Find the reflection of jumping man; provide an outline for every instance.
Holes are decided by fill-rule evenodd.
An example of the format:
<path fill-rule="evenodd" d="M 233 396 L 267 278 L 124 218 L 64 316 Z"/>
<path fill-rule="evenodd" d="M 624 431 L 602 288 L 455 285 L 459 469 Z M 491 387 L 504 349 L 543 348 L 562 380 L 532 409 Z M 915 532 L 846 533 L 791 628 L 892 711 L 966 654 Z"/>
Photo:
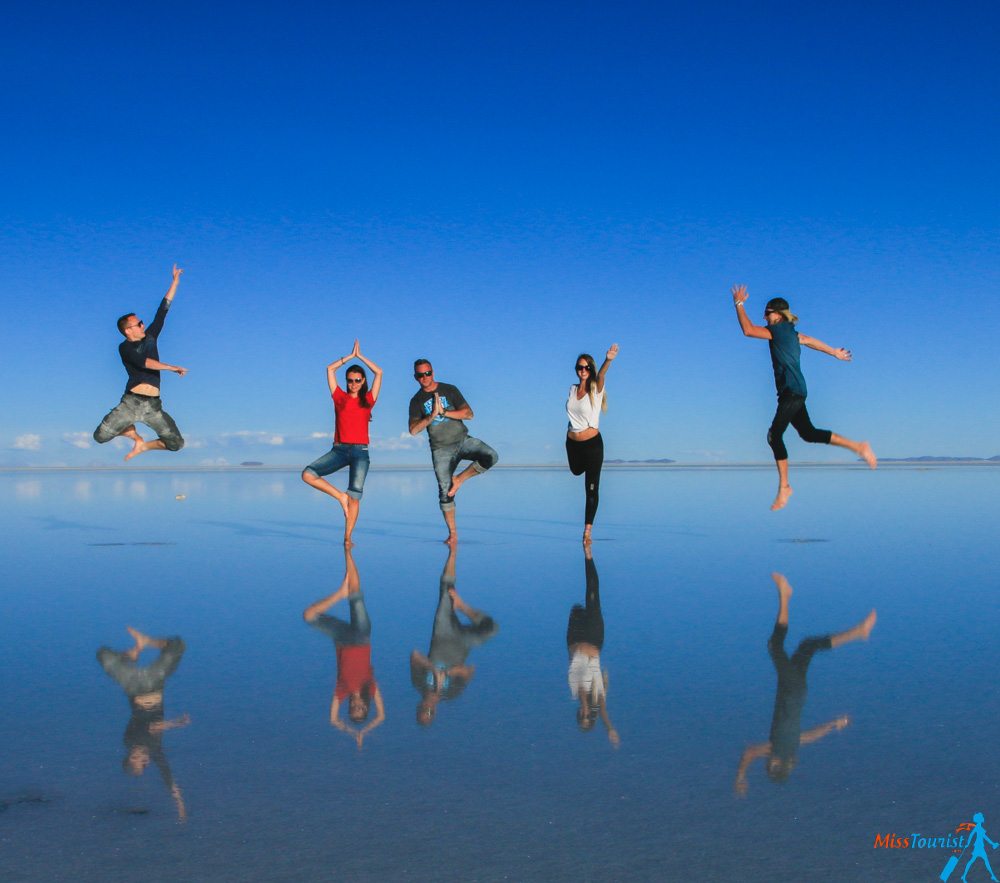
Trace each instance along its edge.
<path fill-rule="evenodd" d="M 978 811 L 973 817 L 976 826 L 970 831 L 970 843 L 975 840 L 973 847 L 972 857 L 966 866 L 961 877 L 963 883 L 967 883 L 966 876 L 977 858 L 981 858 L 990 874 L 992 880 L 997 882 L 997 878 L 994 874 L 983 845 L 984 839 L 995 850 L 998 846 L 997 842 L 990 839 L 982 826 L 984 815 Z"/>
<path fill-rule="evenodd" d="M 163 734 L 167 730 L 187 726 L 191 721 L 187 714 L 171 720 L 165 719 L 163 693 L 166 681 L 179 665 L 186 646 L 179 637 L 153 638 L 129 626 L 127 630 L 136 643 L 127 651 L 116 651 L 104 646 L 97 653 L 98 661 L 106 673 L 116 681 L 128 697 L 131 709 L 131 718 L 123 736 L 127 752 L 122 768 L 132 775 L 141 777 L 150 763 L 156 765 L 175 803 L 179 820 L 184 823 L 187 815 L 181 791 L 173 777 L 162 746 Z M 159 650 L 159 654 L 156 660 L 145 667 L 137 664 L 141 653 L 147 648 Z"/>

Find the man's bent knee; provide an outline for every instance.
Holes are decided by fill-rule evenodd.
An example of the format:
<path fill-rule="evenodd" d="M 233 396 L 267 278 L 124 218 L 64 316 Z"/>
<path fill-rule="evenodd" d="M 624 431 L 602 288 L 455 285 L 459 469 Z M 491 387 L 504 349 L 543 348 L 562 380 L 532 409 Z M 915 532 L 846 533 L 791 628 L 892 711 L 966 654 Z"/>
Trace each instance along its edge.
<path fill-rule="evenodd" d="M 166 451 L 174 452 L 181 450 L 184 446 L 185 442 L 183 437 L 179 436 L 160 437 Z"/>
<path fill-rule="evenodd" d="M 108 442 L 117 436 L 103 423 L 94 430 L 93 435 L 94 440 L 99 444 L 103 444 Z"/>

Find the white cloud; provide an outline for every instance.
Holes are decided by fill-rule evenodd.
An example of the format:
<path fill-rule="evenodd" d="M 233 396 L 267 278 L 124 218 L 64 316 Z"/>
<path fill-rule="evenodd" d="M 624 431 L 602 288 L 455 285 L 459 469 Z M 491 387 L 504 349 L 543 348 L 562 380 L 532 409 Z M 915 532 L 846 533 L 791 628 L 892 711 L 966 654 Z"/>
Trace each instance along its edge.
<path fill-rule="evenodd" d="M 63 441 L 74 447 L 85 450 L 91 448 L 92 434 L 87 432 L 71 432 L 62 434 Z"/>
<path fill-rule="evenodd" d="M 377 438 L 371 441 L 370 447 L 375 450 L 386 451 L 402 451 L 415 450 L 421 447 L 424 443 L 423 438 L 410 435 L 411 434 L 402 431 L 398 437 L 382 438 Z"/>
<path fill-rule="evenodd" d="M 208 459 L 204 459 L 199 462 L 199 466 L 228 466 L 229 462 L 226 458 L 218 457 L 220 458 Z"/>
<path fill-rule="evenodd" d="M 328 432 L 314 432 L 309 435 L 309 439 L 327 439 L 331 438 L 332 433 Z"/>
<path fill-rule="evenodd" d="M 283 435 L 262 431 L 241 430 L 222 434 L 217 437 L 220 444 L 225 445 L 231 442 L 243 444 L 263 444 L 275 446 L 282 446 L 285 442 L 285 438 Z"/>
<path fill-rule="evenodd" d="M 28 433 L 17 436 L 12 446 L 15 450 L 37 451 L 41 449 L 41 436 L 37 434 Z"/>

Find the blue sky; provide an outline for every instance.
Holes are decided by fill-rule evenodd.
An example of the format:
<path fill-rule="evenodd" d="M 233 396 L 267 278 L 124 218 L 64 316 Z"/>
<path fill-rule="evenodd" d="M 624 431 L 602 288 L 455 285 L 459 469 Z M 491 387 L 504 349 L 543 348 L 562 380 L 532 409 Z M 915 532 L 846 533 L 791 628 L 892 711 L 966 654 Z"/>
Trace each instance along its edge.
<path fill-rule="evenodd" d="M 609 458 L 667 457 L 686 462 L 769 461 L 764 438 L 775 398 L 766 345 L 740 337 L 727 290 L 737 280 L 750 286 L 752 317 L 774 293 L 789 298 L 804 332 L 855 351 L 850 365 L 809 351 L 803 359 L 814 422 L 852 437 L 868 437 L 881 455 L 1000 455 L 996 411 L 1000 206 L 998 171 L 1000 9 L 994 2 L 941 3 L 531 3 L 372 3 L 23 5 L 7 12 L 2 42 L 3 198 L 0 203 L 3 292 L 0 465 L 116 464 L 123 452 L 87 440 L 124 388 L 114 318 L 129 309 L 151 319 L 176 260 L 186 271 L 161 341 L 161 357 L 191 371 L 164 377 L 163 400 L 190 443 L 179 455 L 147 455 L 145 466 L 230 462 L 307 463 L 322 452 L 333 423 L 324 365 L 349 351 L 355 335 L 387 374 L 373 424 L 373 463 L 425 462 L 425 442 L 405 436 L 413 357 L 429 356 L 440 379 L 458 384 L 477 412 L 469 429 L 495 446 L 506 463 L 561 462 L 565 399 L 576 354 L 620 343 L 602 428 Z M 790 441 L 791 458 L 844 460 L 844 453 Z"/>

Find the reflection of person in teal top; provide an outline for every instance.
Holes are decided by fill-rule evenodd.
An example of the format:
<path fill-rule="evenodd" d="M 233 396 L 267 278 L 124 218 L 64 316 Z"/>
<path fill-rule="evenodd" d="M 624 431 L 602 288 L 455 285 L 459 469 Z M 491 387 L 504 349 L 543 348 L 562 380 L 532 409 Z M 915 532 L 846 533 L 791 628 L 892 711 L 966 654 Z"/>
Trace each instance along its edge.
<path fill-rule="evenodd" d="M 465 663 L 472 648 L 486 642 L 498 632 L 498 625 L 490 616 L 469 606 L 458 594 L 455 587 L 456 546 L 450 543 L 448 557 L 440 579 L 438 604 L 435 616 L 430 648 L 426 657 L 414 649 L 410 658 L 411 682 L 421 695 L 416 712 L 417 723 L 427 727 L 433 722 L 439 701 L 454 699 L 462 693 L 475 674 L 475 667 Z M 469 624 L 463 624 L 458 617 L 459 612 L 469 619 Z"/>
<path fill-rule="evenodd" d="M 846 715 L 806 731 L 801 731 L 801 718 L 807 695 L 806 672 L 813 656 L 818 651 L 834 649 L 852 641 L 867 640 L 876 621 L 876 611 L 872 610 L 859 624 L 846 631 L 829 636 L 805 638 L 790 659 L 783 647 L 788 628 L 788 611 L 792 588 L 783 574 L 773 573 L 773 577 L 779 593 L 779 609 L 773 632 L 768 642 L 768 650 L 777 673 L 778 682 L 769 741 L 747 747 L 742 755 L 734 785 L 737 796 L 745 796 L 748 789 L 746 773 L 753 760 L 766 759 L 766 774 L 774 781 L 785 781 L 797 765 L 799 746 L 816 742 L 834 730 L 842 730 L 851 723 Z"/>
<path fill-rule="evenodd" d="M 778 397 L 777 409 L 767 436 L 768 443 L 772 450 L 779 476 L 779 488 L 771 509 L 775 512 L 786 505 L 792 493 L 788 478 L 788 454 L 783 441 L 783 433 L 791 424 L 803 440 L 812 443 L 831 444 L 849 449 L 874 469 L 878 464 L 869 442 L 856 442 L 832 432 L 814 428 L 806 408 L 807 387 L 800 366 L 801 344 L 844 361 L 852 360 L 850 351 L 843 348 L 833 348 L 819 340 L 800 333 L 796 329 L 797 317 L 791 312 L 787 301 L 782 298 L 772 298 L 763 310 L 766 327 L 754 324 L 746 314 L 744 306 L 748 296 L 746 286 L 738 285 L 732 288 L 733 300 L 741 330 L 746 337 L 768 340 Z"/>
<path fill-rule="evenodd" d="M 961 879 L 967 883 L 967 874 L 977 858 L 982 859 L 993 881 L 997 881 L 986 854 L 983 844 L 984 839 L 995 850 L 998 846 L 997 842 L 990 839 L 982 826 L 984 815 L 978 811 L 973 817 L 976 826 L 969 832 L 970 843 L 974 842 L 972 856 L 964 870 Z"/>

